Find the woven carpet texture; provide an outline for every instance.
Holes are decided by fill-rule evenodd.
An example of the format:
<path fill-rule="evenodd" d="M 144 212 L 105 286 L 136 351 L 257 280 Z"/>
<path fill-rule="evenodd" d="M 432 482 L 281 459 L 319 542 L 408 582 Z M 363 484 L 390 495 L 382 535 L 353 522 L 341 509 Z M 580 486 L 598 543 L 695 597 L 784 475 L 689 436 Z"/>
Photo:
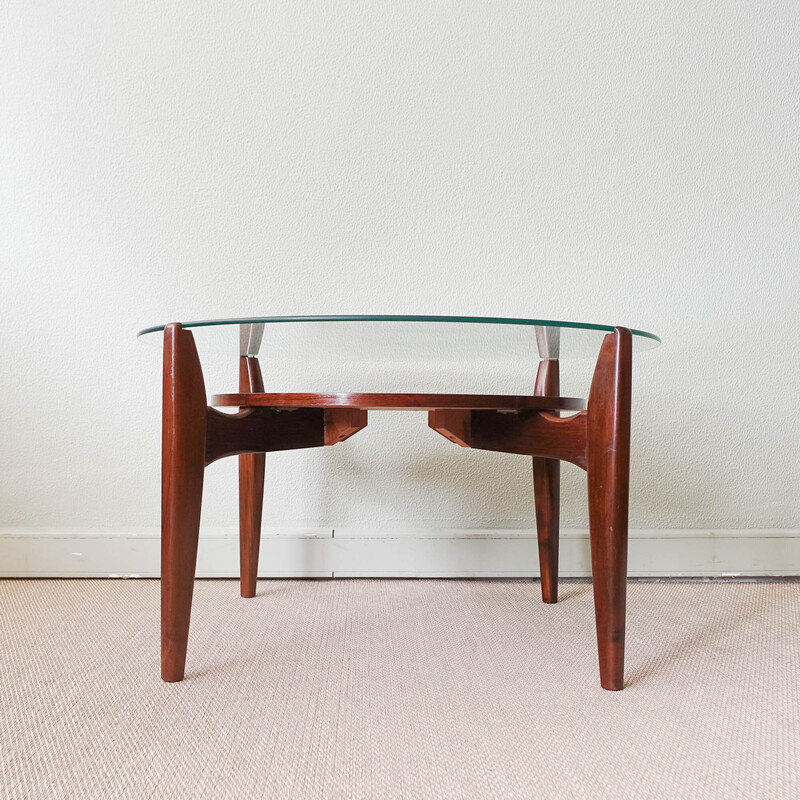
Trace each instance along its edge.
<path fill-rule="evenodd" d="M 527 581 L 392 580 L 261 581 L 256 599 L 240 599 L 235 581 L 200 581 L 196 583 L 186 680 L 168 685 L 159 680 L 159 585 L 157 581 L 13 580 L 0 582 L 0 796 L 16 800 L 62 798 L 534 798 L 800 798 L 800 583 L 630 583 L 628 594 L 626 689 L 612 694 L 599 687 L 591 585 L 563 582 L 559 604 L 543 605 L 538 583 Z"/>

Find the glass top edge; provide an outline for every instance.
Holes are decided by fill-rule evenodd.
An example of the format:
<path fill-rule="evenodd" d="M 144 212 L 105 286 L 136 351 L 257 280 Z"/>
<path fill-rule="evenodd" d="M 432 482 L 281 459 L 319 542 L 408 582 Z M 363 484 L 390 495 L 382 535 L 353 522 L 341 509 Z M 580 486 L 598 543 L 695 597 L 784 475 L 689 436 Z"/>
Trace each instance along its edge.
<path fill-rule="evenodd" d="M 566 328 L 613 332 L 616 326 L 611 325 L 555 320 L 494 317 L 420 315 L 312 315 L 302 316 L 245 317 L 238 318 L 203 320 L 180 322 L 182 328 L 192 328 L 244 324 L 258 324 L 313 322 L 430 322 L 519 325 Z M 630 328 L 632 335 L 652 340 L 661 344 L 661 338 L 651 332 Z M 164 331 L 166 324 L 144 328 L 137 333 L 137 337 Z"/>

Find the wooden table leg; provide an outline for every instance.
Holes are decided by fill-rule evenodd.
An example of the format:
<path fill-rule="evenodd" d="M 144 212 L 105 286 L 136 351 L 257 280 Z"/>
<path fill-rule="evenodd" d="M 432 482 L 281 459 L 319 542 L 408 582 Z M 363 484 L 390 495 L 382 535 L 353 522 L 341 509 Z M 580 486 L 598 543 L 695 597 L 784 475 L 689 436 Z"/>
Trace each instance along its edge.
<path fill-rule="evenodd" d="M 542 596 L 544 603 L 556 603 L 558 594 L 560 476 L 560 460 L 532 457 L 535 506 Z M 538 396 L 559 396 L 559 363 L 557 359 L 541 360 L 538 369 L 534 394 Z"/>
<path fill-rule="evenodd" d="M 627 562 L 629 466 L 630 446 L 632 341 L 631 331 L 617 327 L 614 332 L 605 337 L 597 363 L 588 402 L 587 417 L 587 463 L 592 571 L 601 685 L 604 689 L 617 690 L 623 689 Z"/>
<path fill-rule="evenodd" d="M 366 412 L 359 409 L 346 409 L 347 419 L 324 408 L 297 407 L 290 411 L 271 408 L 246 408 L 235 414 L 225 414 L 207 406 L 202 370 L 192 334 L 176 322 L 164 328 L 164 350 L 162 440 L 161 640 L 162 679 L 171 682 L 183 680 L 184 675 L 198 545 L 204 468 L 218 459 L 235 455 L 242 456 L 240 477 L 241 547 L 241 584 L 243 596 L 253 596 L 256 584 L 266 452 L 324 446 L 333 432 L 330 443 L 344 439 L 366 425 Z M 257 359 L 249 354 L 239 363 L 242 389 L 246 372 L 248 392 L 262 393 L 263 387 Z"/>
<path fill-rule="evenodd" d="M 184 675 L 199 530 L 203 484 L 206 428 L 206 404 L 203 377 L 192 334 L 176 323 L 165 327 L 164 338 L 162 463 L 161 612 L 161 645 L 162 677 L 164 681 L 181 681 Z"/>
<path fill-rule="evenodd" d="M 239 520 L 240 542 L 240 592 L 242 597 L 255 597 L 257 577 L 261 530 L 265 473 L 265 453 L 260 453 L 239 455 Z M 257 357 L 241 356 L 240 361 L 239 390 L 243 393 L 260 393 L 264 391 L 263 381 Z"/>

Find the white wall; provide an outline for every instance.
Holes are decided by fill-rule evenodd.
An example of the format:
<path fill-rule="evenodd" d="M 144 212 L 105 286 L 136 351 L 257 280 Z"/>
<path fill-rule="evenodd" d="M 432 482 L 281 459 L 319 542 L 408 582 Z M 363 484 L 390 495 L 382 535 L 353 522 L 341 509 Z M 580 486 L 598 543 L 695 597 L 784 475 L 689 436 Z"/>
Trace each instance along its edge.
<path fill-rule="evenodd" d="M 800 6 L 795 2 L 431 2 L 68 2 L 6 1 L 0 11 L 0 290 L 1 526 L 12 530 L 150 528 L 158 524 L 160 355 L 135 340 L 138 328 L 159 322 L 247 314 L 340 313 L 437 313 L 551 317 L 625 324 L 658 332 L 665 345 L 635 360 L 635 443 L 630 525 L 636 528 L 790 528 L 800 526 L 799 345 Z M 271 525 L 381 527 L 530 527 L 534 519 L 527 459 L 460 450 L 426 429 L 424 414 L 373 414 L 369 429 L 336 448 L 271 456 L 265 520 Z M 211 527 L 236 524 L 235 459 L 208 469 L 203 521 Z M 567 465 L 562 493 L 564 527 L 586 527 L 584 475 Z M 565 389 L 584 393 L 591 363 L 563 363 Z M 232 364 L 207 382 L 211 391 L 235 389 L 236 363 Z"/>

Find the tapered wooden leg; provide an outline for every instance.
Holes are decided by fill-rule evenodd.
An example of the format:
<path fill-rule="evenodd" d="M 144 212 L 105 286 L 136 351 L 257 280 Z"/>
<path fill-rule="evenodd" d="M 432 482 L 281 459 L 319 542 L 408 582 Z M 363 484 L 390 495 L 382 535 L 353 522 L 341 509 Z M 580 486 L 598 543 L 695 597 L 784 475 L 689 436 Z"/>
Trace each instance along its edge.
<path fill-rule="evenodd" d="M 628 329 L 617 328 L 605 337 L 598 360 L 589 397 L 587 413 L 587 463 L 592 571 L 601 686 L 609 690 L 621 690 L 624 684 L 624 657 L 626 597 L 631 396 L 631 333 Z"/>
<path fill-rule="evenodd" d="M 161 615 L 161 645 L 162 679 L 169 682 L 182 680 L 184 674 L 199 531 L 204 469 L 206 424 L 206 403 L 202 372 L 191 332 L 182 329 L 178 323 L 166 327 L 164 337 L 162 464 Z"/>
<path fill-rule="evenodd" d="M 559 523 L 560 487 L 560 464 L 559 460 L 533 457 L 533 477 L 542 596 L 544 603 L 556 603 L 558 595 Z M 559 362 L 553 359 L 541 361 L 538 370 L 534 394 L 538 396 L 559 396 Z"/>
<path fill-rule="evenodd" d="M 538 546 L 541 581 L 542 598 L 545 603 L 556 603 L 558 598 L 559 530 L 560 476 L 560 462 L 556 460 L 533 457 L 533 477 L 536 511 Z"/>
<path fill-rule="evenodd" d="M 265 470 L 265 453 L 239 455 L 239 519 L 240 541 L 240 592 L 242 597 L 255 597 L 256 589 L 262 517 Z M 263 381 L 258 360 L 254 357 L 241 356 L 240 361 L 239 389 L 243 393 L 258 393 L 264 391 Z"/>

